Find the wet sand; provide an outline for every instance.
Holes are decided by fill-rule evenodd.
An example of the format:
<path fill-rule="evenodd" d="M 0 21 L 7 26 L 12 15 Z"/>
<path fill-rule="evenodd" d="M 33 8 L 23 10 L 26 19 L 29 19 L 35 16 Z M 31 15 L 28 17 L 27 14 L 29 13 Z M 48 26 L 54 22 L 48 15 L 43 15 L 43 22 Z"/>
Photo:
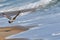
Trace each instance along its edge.
<path fill-rule="evenodd" d="M 16 26 L 14 27 L 10 27 L 0 28 L 0 40 L 6 40 L 5 37 L 15 34 L 25 31 L 26 29 L 25 30 L 23 26 L 23 28 L 20 28 Z"/>

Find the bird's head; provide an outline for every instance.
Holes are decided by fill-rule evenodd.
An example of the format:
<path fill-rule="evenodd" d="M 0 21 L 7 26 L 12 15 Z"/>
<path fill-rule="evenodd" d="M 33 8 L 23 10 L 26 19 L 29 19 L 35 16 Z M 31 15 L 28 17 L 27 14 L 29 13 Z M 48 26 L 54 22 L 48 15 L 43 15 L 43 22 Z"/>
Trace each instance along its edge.
<path fill-rule="evenodd" d="M 8 23 L 12 23 L 13 21 L 14 20 L 9 20 Z"/>

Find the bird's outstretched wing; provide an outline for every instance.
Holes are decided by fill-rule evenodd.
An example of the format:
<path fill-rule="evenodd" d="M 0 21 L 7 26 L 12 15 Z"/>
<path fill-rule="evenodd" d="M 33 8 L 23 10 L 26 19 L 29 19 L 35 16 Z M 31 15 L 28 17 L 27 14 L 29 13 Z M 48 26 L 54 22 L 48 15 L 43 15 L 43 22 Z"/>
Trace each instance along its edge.
<path fill-rule="evenodd" d="M 7 22 L 12 23 L 20 13 L 28 12 L 32 12 L 32 11 L 36 10 L 36 8 L 33 8 L 29 9 L 25 9 L 14 11 L 5 12 L 1 13 L 3 15 L 2 18 L 3 16 L 9 19 L 9 21 Z M 10 17 L 14 15 L 15 15 L 14 17 Z"/>
<path fill-rule="evenodd" d="M 7 12 L 3 11 L 5 12 L 0 12 L 0 18 L 5 17 L 1 14 L 5 13 L 4 14 L 11 16 L 17 15 L 19 11 L 21 13 L 27 12 L 31 12 L 36 10 L 38 8 L 28 8 L 30 9 L 26 9 L 16 10 L 12 11 L 14 10 L 10 11 L 5 11 Z"/>
<path fill-rule="evenodd" d="M 15 20 L 17 16 L 21 13 L 19 10 L 18 13 L 11 19 Z"/>
<path fill-rule="evenodd" d="M 2 13 L 2 15 L 10 20 L 11 20 L 11 17 L 8 15 L 4 13 Z"/>

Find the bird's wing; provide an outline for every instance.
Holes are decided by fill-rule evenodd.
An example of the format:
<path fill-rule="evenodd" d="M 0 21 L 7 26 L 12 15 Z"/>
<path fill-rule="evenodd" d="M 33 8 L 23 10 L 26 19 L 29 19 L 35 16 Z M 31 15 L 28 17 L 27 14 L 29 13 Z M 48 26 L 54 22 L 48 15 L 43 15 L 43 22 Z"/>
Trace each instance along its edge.
<path fill-rule="evenodd" d="M 0 18 L 3 18 L 4 17 L 3 13 L 7 15 L 12 16 L 16 15 L 18 12 L 19 11 L 8 11 L 6 12 L 0 12 Z"/>
<path fill-rule="evenodd" d="M 2 15 L 10 20 L 11 20 L 11 17 L 8 15 L 4 13 L 2 13 Z"/>
<path fill-rule="evenodd" d="M 12 11 L 9 11 L 0 13 L 0 18 L 5 16 L 2 15 L 3 13 L 10 16 L 19 15 L 18 11 L 19 12 L 20 10 L 20 13 L 29 12 L 35 11 L 37 9 L 35 8 L 30 8 L 28 9 L 24 9 Z M 8 16 L 7 17 L 8 19 Z"/>
<path fill-rule="evenodd" d="M 15 20 L 17 16 L 21 13 L 19 10 L 18 13 L 11 19 Z"/>

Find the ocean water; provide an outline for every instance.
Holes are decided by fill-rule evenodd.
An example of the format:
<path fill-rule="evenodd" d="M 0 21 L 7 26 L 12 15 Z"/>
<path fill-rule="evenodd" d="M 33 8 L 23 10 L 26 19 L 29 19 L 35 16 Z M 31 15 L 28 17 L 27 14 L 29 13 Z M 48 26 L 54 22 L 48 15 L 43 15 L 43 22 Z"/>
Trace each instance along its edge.
<path fill-rule="evenodd" d="M 60 13 L 60 7 L 59 3 L 60 5 L 59 0 L 54 4 L 51 4 L 51 7 L 50 5 L 48 6 L 43 9 L 34 11 L 35 12 L 32 12 L 29 14 L 22 16 L 18 16 L 16 20 L 11 24 L 8 23 L 8 19 L 4 17 L 0 18 L 0 26 L 4 26 L 15 25 L 32 25 L 30 24 L 34 25 L 32 24 L 38 24 L 36 25 L 40 24 L 44 25 L 47 24 L 59 23 L 59 19 L 58 21 L 56 20 L 60 18 L 56 18 L 58 17 Z M 8 10 L 6 11 L 10 10 L 14 9 L 13 10 L 17 9 L 21 7 L 21 8 L 30 8 L 36 6 L 38 6 L 40 4 L 40 0 L 29 0 L 31 1 L 25 0 L 1 0 L 0 5 L 0 11 L 3 11 Z M 48 3 L 47 2 L 47 4 L 48 4 Z M 26 5 L 27 5 L 27 6 L 26 7 Z M 22 6 L 23 6 L 24 7 L 22 7 Z M 54 20 L 55 20 L 55 21 L 54 22 Z M 57 16 L 57 17 L 56 17 L 56 16 Z"/>
<path fill-rule="evenodd" d="M 18 16 L 17 19 L 11 24 L 8 23 L 8 19 L 4 17 L 0 18 L 0 25 L 1 27 L 11 26 L 11 25 L 23 25 L 23 26 L 26 26 L 26 25 L 39 25 L 39 27 L 38 28 L 35 28 L 35 29 L 33 28 L 31 30 L 28 30 L 28 31 L 21 34 L 19 33 L 15 35 L 13 35 L 7 38 L 28 38 L 29 40 L 37 40 L 37 39 L 40 40 L 40 38 L 42 38 L 42 40 L 60 40 L 59 36 L 60 37 L 60 1 L 58 0 L 57 1 L 56 0 L 53 0 L 53 1 L 56 1 L 54 4 L 50 4 L 48 6 L 40 10 L 39 8 L 38 10 L 31 12 L 30 13 L 23 16 Z M 26 6 L 27 8 L 34 7 L 35 5 L 39 5 L 41 0 L 0 0 L 0 11 L 4 11 L 4 10 L 11 10 L 16 8 L 16 9 L 21 7 L 22 8 Z M 31 5 L 28 5 L 28 4 L 31 4 Z M 28 7 L 26 5 L 28 5 Z M 35 4 L 38 3 L 38 4 Z M 31 6 L 34 5 L 34 6 Z M 22 7 L 22 6 L 24 6 Z M 42 27 L 40 28 L 40 27 Z M 32 33 L 32 32 L 34 32 Z M 26 35 L 28 35 L 26 36 Z M 43 39 L 43 38 L 45 38 Z M 45 0 L 44 0 L 45 1 Z M 36 38 L 36 39 L 35 38 Z"/>

